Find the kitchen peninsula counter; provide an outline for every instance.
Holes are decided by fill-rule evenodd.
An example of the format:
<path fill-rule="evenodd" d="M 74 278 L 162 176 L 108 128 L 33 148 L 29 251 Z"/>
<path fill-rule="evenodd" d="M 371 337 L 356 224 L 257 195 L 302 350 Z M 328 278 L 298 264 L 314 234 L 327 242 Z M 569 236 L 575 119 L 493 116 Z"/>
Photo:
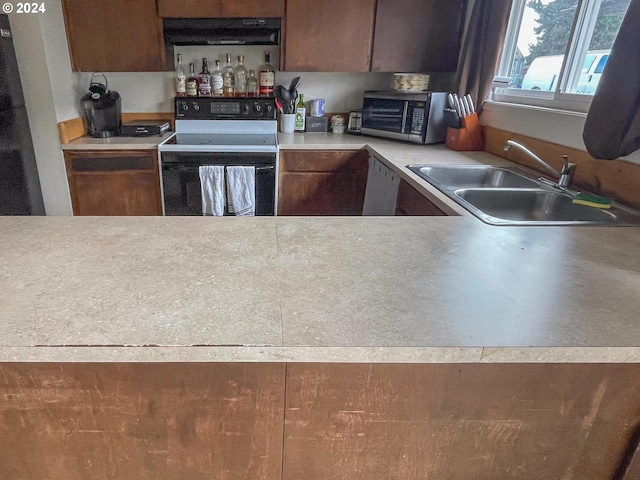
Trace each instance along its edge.
<path fill-rule="evenodd" d="M 493 227 L 467 216 L 451 217 L 258 217 L 254 218 L 150 217 L 6 217 L 0 219 L 3 321 L 0 325 L 0 361 L 109 361 L 390 362 L 640 362 L 640 296 L 640 228 L 630 227 Z"/>

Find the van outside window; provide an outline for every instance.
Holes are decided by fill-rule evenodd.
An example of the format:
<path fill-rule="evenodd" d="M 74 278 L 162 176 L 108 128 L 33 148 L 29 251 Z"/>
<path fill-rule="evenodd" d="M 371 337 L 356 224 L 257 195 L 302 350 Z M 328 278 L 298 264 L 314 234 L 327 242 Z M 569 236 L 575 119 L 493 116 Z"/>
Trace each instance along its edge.
<path fill-rule="evenodd" d="M 508 88 L 497 89 L 493 95 L 493 100 L 529 104 L 580 111 L 586 111 L 600 79 L 619 28 L 631 0 L 514 0 L 501 61 L 496 75 L 511 78 Z"/>

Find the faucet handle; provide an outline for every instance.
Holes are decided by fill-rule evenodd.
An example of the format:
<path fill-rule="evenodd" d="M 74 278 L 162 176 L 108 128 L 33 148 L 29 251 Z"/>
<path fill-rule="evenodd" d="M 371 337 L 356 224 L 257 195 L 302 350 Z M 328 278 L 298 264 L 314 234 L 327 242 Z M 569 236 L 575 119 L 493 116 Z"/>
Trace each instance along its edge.
<path fill-rule="evenodd" d="M 568 156 L 566 155 L 562 155 L 562 159 L 564 163 L 560 173 L 563 175 L 568 175 L 566 174 L 573 175 L 575 172 L 576 168 L 576 164 L 568 162 Z"/>

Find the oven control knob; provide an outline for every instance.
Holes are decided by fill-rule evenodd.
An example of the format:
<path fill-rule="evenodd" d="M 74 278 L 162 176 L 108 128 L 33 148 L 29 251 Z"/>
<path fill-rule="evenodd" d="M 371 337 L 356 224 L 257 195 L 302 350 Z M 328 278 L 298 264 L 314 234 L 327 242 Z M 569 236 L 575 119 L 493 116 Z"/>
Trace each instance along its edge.
<path fill-rule="evenodd" d="M 259 102 L 255 102 L 254 104 L 255 110 L 257 113 L 261 112 L 262 108 L 261 104 Z"/>
<path fill-rule="evenodd" d="M 189 110 L 189 106 L 186 102 L 182 102 L 181 107 L 182 105 L 182 110 L 187 111 Z"/>
<path fill-rule="evenodd" d="M 193 102 L 193 107 L 195 111 L 199 111 L 200 107 L 199 103 Z"/>

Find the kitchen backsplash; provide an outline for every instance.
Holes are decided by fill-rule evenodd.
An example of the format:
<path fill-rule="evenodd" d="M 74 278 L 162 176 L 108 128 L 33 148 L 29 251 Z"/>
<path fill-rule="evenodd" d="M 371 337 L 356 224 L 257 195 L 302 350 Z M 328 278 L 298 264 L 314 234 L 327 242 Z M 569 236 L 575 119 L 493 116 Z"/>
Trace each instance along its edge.
<path fill-rule="evenodd" d="M 305 72 L 301 73 L 276 71 L 276 84 L 288 85 L 293 77 L 301 76 L 299 91 L 304 94 L 307 101 L 322 98 L 326 100 L 325 112 L 345 112 L 362 107 L 362 95 L 365 90 L 389 89 L 391 77 L 390 73 L 327 73 Z M 173 72 L 143 73 L 121 73 L 111 72 L 107 74 L 110 89 L 119 92 L 122 98 L 122 111 L 127 112 L 164 112 L 173 111 L 172 100 L 174 93 Z M 215 59 L 220 60 L 223 67 L 226 53 L 230 53 L 235 67 L 237 55 L 244 54 L 246 67 L 257 71 L 264 62 L 264 51 L 271 52 L 271 64 L 279 66 L 278 47 L 249 46 L 204 47 L 177 47 L 175 53 L 181 53 L 183 57 L 183 65 L 188 73 L 189 63 L 195 63 L 196 74 L 201 71 L 203 57 L 208 58 L 209 70 L 213 71 Z M 90 81 L 91 73 L 72 73 L 75 78 L 74 89 L 78 99 L 86 93 Z"/>

